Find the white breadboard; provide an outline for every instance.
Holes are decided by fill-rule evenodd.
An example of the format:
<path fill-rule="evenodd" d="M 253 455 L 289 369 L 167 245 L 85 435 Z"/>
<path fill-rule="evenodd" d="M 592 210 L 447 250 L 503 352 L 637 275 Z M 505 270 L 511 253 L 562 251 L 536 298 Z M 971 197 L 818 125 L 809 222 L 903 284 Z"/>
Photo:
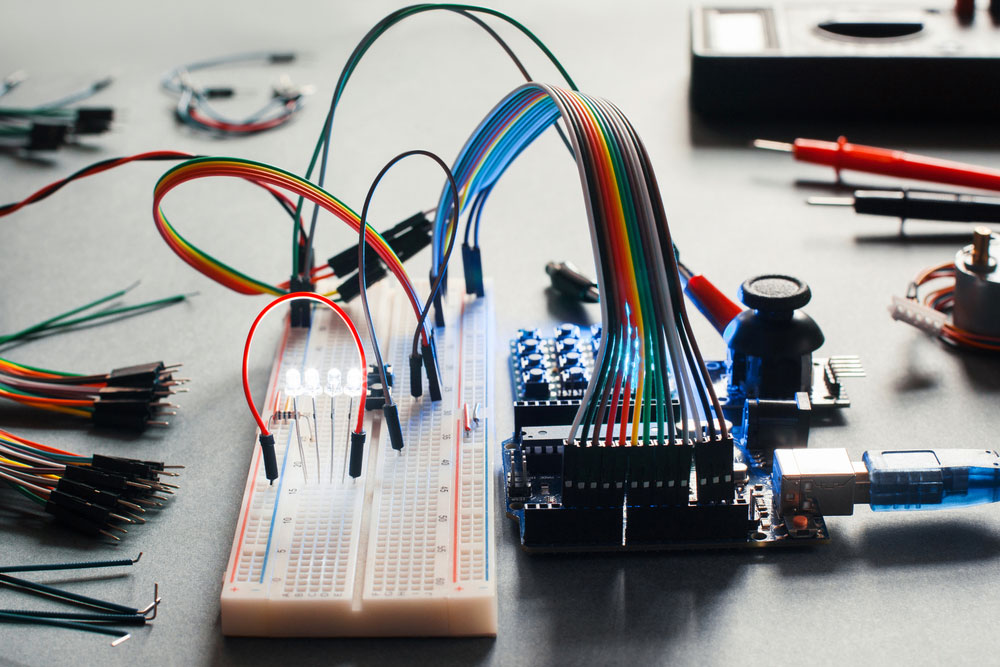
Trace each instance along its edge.
<path fill-rule="evenodd" d="M 445 305 L 446 326 L 435 332 L 442 382 L 442 401 L 431 403 L 425 377 L 423 398 L 409 397 L 409 356 L 416 319 L 398 285 L 386 285 L 371 302 L 386 362 L 393 365 L 395 391 L 405 443 L 400 453 L 391 448 L 380 410 L 369 411 L 365 428 L 368 435 L 363 472 L 355 481 L 344 473 L 349 445 L 348 396 L 336 396 L 331 450 L 330 397 L 318 396 L 315 427 L 311 397 L 297 398 L 304 457 L 302 461 L 292 419 L 273 422 L 280 477 L 271 486 L 266 479 L 256 438 L 244 446 L 255 447 L 221 596 L 223 633 L 231 636 L 447 636 L 496 635 L 497 622 L 493 511 L 494 480 L 493 353 L 494 328 L 490 289 L 479 300 L 454 293 Z M 273 368 L 263 414 L 265 420 L 287 403 L 278 386 L 287 369 L 317 368 L 324 379 L 331 366 L 345 371 L 359 364 L 346 328 L 329 309 L 315 308 L 311 329 L 287 329 Z M 365 328 L 359 307 L 348 309 L 360 332 Z M 466 404 L 470 415 L 478 407 L 478 421 L 466 418 Z"/>

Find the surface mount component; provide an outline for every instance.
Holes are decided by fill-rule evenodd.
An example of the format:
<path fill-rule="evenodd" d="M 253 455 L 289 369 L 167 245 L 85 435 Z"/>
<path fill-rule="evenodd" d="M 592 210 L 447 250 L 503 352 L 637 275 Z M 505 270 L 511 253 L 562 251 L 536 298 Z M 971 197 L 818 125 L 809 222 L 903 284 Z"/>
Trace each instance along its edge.
<path fill-rule="evenodd" d="M 491 290 L 481 299 L 451 299 L 445 306 L 447 325 L 434 333 L 442 372 L 442 401 L 406 398 L 398 403 L 405 447 L 393 450 L 379 410 L 367 413 L 365 430 L 370 435 L 361 476 L 355 481 L 345 473 L 350 419 L 356 419 L 357 403 L 345 394 L 316 396 L 316 416 L 309 401 L 298 401 L 302 414 L 288 413 L 277 385 L 289 369 L 350 368 L 357 358 L 348 333 L 330 310 L 315 310 L 309 328 L 287 328 L 277 354 L 265 403 L 275 437 L 280 476 L 271 486 L 265 477 L 259 448 L 255 447 L 222 591 L 222 629 L 226 635 L 275 636 L 434 636 L 495 635 L 497 626 L 493 506 L 494 484 L 493 375 Z M 396 369 L 396 387 L 409 387 L 408 358 L 415 320 L 403 295 L 387 289 L 373 300 L 386 360 Z"/>

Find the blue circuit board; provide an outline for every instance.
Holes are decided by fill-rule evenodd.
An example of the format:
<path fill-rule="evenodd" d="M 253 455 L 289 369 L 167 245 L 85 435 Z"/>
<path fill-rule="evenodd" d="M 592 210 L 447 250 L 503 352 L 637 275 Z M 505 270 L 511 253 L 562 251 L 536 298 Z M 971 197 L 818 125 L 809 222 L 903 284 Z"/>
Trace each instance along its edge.
<path fill-rule="evenodd" d="M 583 330 L 576 325 L 562 324 L 549 337 L 534 329 L 522 329 L 510 343 L 510 369 L 515 398 L 515 434 L 504 445 L 502 459 L 508 515 L 518 521 L 520 541 L 524 549 L 536 552 L 680 549 L 786 546 L 821 543 L 829 540 L 823 517 L 789 520 L 774 516 L 770 471 L 740 446 L 734 447 L 734 497 L 718 503 L 698 503 L 694 494 L 685 502 L 684 493 L 672 502 L 650 501 L 650 491 L 639 488 L 626 489 L 624 503 L 579 505 L 563 503 L 563 440 L 591 376 L 600 335 L 599 325 Z M 711 360 L 705 363 L 723 406 L 727 408 L 725 364 Z M 730 419 L 737 420 L 739 411 L 735 405 L 725 411 Z M 742 436 L 735 427 L 737 444 Z M 646 499 L 630 503 L 630 498 Z"/>

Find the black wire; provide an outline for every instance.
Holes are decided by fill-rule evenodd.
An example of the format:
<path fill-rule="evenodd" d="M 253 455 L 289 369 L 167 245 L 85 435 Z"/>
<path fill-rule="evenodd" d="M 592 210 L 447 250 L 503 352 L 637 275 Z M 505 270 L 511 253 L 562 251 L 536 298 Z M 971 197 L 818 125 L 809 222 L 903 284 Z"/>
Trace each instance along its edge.
<path fill-rule="evenodd" d="M 368 302 L 365 269 L 365 256 L 368 242 L 367 237 L 367 215 L 374 193 L 383 177 L 395 164 L 408 157 L 415 155 L 420 155 L 433 159 L 446 174 L 452 195 L 452 226 L 453 230 L 446 253 L 439 268 L 436 280 L 418 319 L 413 345 L 413 353 L 416 354 L 417 344 L 429 310 L 440 289 L 444 269 L 447 265 L 458 233 L 458 222 L 459 200 L 457 184 L 449 167 L 440 157 L 430 151 L 416 149 L 401 153 L 390 160 L 376 176 L 366 196 L 360 218 L 358 252 L 358 270 L 363 308 L 386 400 L 385 404 L 389 406 L 393 405 L 383 361 Z"/>
<path fill-rule="evenodd" d="M 349 67 L 352 63 L 356 63 L 361 56 L 374 42 L 368 43 L 371 37 L 393 25 L 400 19 L 396 18 L 399 14 L 410 10 L 413 6 L 402 8 L 393 12 L 385 17 L 369 30 L 353 50 L 338 79 L 324 124 L 321 139 L 323 143 L 317 186 L 323 187 L 327 168 L 330 142 L 329 141 L 338 95 L 342 93 L 350 74 Z M 428 10 L 442 9 L 456 13 L 471 20 L 493 37 L 512 60 L 521 73 L 529 82 L 534 80 L 506 42 L 487 24 L 466 9 L 447 7 L 429 7 Z M 313 245 L 320 206 L 314 205 L 311 218 L 306 253 L 307 257 L 313 255 Z M 573 154 L 572 146 L 557 123 L 556 129 L 571 155 Z M 301 277 L 305 277 L 301 272 L 300 267 L 295 267 Z M 576 87 L 571 80 L 569 85 Z"/>
<path fill-rule="evenodd" d="M 500 46 L 514 63 L 526 81 L 531 82 L 536 81 L 529 73 L 526 68 L 503 38 L 491 27 L 481 19 L 464 9 L 444 8 L 462 15 L 471 20 L 489 34 Z M 569 140 L 557 122 L 555 125 L 556 130 L 571 156 L 573 155 L 573 150 Z"/>
<path fill-rule="evenodd" d="M 243 126 L 258 122 L 273 108 L 277 110 L 274 120 L 288 121 L 302 106 L 301 95 L 289 98 L 282 95 L 275 96 L 251 115 L 241 120 L 226 117 L 216 111 L 208 101 L 208 95 L 185 76 L 196 71 L 219 66 L 262 61 L 268 64 L 291 62 L 296 58 L 293 52 L 266 52 L 262 51 L 236 54 L 177 66 L 161 76 L 161 88 L 178 95 L 178 103 L 175 108 L 175 115 L 179 121 L 194 129 L 223 136 L 247 136 L 275 129 L 278 125 L 250 131 L 219 128 L 209 126 L 191 117 L 190 113 L 193 109 L 197 109 L 216 122 Z"/>
<path fill-rule="evenodd" d="M 52 184 L 41 194 L 26 205 L 37 203 L 47 198 L 75 180 L 88 176 L 92 170 L 109 164 L 113 164 L 127 158 L 123 157 L 116 157 L 107 159 L 91 164 Z M 130 160 L 128 162 L 162 161 L 174 161 L 187 160 L 205 157 L 200 155 L 168 156 L 153 156 Z M 281 197 L 278 193 L 266 190 L 292 219 L 294 223 L 300 223 L 296 218 L 294 205 Z M 0 215 L 9 210 L 20 205 L 21 201 L 0 205 Z"/>
<path fill-rule="evenodd" d="M 117 162 L 128 158 L 124 157 L 116 157 L 107 159 L 91 164 L 52 184 L 49 189 L 32 201 L 31 203 L 35 203 L 49 197 L 60 189 L 74 180 L 88 175 L 88 172 L 96 168 Z M 139 159 L 129 160 L 134 162 L 143 161 L 159 161 L 182 160 L 192 159 L 204 156 L 191 155 L 186 157 L 172 156 L 152 156 Z M 0 206 L 0 214 L 7 210 L 17 206 L 22 202 L 13 202 Z"/>

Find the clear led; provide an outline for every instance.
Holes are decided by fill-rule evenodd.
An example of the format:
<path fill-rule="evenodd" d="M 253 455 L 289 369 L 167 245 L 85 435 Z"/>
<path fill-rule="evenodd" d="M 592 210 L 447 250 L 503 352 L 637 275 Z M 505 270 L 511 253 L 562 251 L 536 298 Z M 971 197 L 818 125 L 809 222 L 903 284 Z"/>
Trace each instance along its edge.
<path fill-rule="evenodd" d="M 340 369 L 336 368 L 331 368 L 327 374 L 326 384 L 324 391 L 327 395 L 332 397 L 343 393 L 342 376 Z"/>
<path fill-rule="evenodd" d="M 344 393 L 352 397 L 360 396 L 362 392 L 362 371 L 357 368 L 352 368 L 348 371 L 344 389 Z"/>
<path fill-rule="evenodd" d="M 304 390 L 302 386 L 302 378 L 300 373 L 297 369 L 291 368 L 286 371 L 285 380 L 285 388 L 284 390 L 286 395 L 294 398 L 302 394 Z"/>
<path fill-rule="evenodd" d="M 324 392 L 320 384 L 320 378 L 318 369 L 313 368 L 309 368 L 305 371 L 304 378 L 304 392 L 310 396 L 315 397 Z"/>

